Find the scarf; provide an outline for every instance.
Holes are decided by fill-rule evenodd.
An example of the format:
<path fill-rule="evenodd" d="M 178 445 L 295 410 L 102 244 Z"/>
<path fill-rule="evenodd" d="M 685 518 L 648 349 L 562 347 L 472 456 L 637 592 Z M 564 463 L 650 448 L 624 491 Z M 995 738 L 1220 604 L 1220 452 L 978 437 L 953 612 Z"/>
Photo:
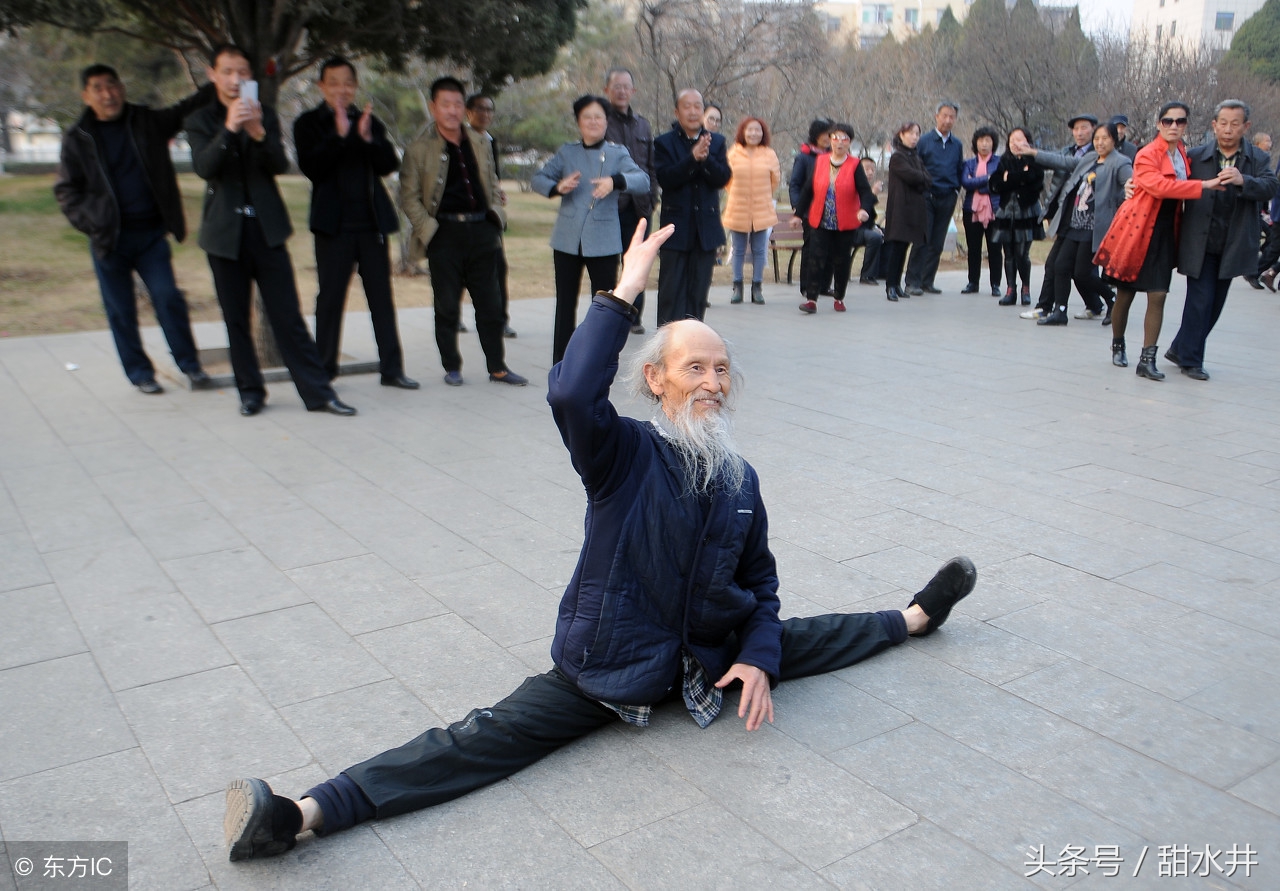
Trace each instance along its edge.
<path fill-rule="evenodd" d="M 989 194 L 981 191 L 975 191 L 971 203 L 974 220 L 986 228 L 994 218 L 994 213 Z M 987 164 L 988 159 L 978 156 L 975 172 L 975 178 L 987 176 Z"/>

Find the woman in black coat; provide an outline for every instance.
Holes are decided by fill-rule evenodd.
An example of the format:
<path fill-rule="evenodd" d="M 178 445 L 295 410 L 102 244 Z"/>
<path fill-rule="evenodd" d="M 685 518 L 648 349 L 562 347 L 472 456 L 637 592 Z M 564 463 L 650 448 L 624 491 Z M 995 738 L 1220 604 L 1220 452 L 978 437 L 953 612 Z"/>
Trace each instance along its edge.
<path fill-rule="evenodd" d="M 1014 127 L 1006 138 L 1006 150 L 988 184 L 990 190 L 1000 197 L 1000 206 L 995 215 L 993 241 L 1001 245 L 1004 251 L 1007 291 L 998 304 L 1006 307 L 1017 303 L 1017 275 L 1022 277 L 1021 298 L 1023 305 L 1030 304 L 1030 248 L 1032 241 L 1044 239 L 1039 198 L 1044 186 L 1046 169 L 1037 164 L 1034 155 L 1028 152 L 1032 141 L 1029 132 L 1021 127 Z"/>
<path fill-rule="evenodd" d="M 921 244 L 926 240 L 927 228 L 926 194 L 932 179 L 915 149 L 921 134 L 919 123 L 907 122 L 900 126 L 892 141 L 893 153 L 889 161 L 885 225 L 885 237 L 882 257 L 885 274 L 887 300 L 894 301 L 907 296 L 900 286 L 908 246 Z"/>

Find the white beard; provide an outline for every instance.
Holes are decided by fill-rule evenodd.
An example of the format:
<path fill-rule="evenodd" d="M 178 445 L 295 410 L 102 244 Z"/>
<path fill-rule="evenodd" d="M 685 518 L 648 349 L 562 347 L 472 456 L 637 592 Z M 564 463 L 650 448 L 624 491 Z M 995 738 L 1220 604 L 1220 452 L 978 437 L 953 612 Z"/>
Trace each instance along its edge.
<path fill-rule="evenodd" d="M 660 410 L 654 422 L 679 455 L 689 489 L 694 493 L 707 495 L 718 485 L 729 495 L 738 495 L 746 477 L 746 465 L 732 436 L 732 423 L 721 397 L 721 409 L 709 410 L 700 416 L 695 411 L 695 400 L 706 398 L 706 393 L 696 393 L 682 405 L 673 418 Z"/>

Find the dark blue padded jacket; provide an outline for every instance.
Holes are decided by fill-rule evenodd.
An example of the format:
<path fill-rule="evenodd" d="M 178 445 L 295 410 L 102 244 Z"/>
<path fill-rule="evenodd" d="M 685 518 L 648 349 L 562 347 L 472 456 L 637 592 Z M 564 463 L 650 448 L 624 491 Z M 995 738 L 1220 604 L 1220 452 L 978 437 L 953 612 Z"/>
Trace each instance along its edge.
<path fill-rule="evenodd" d="M 708 507 L 687 490 L 679 458 L 652 423 L 620 417 L 607 397 L 632 323 L 623 309 L 606 298 L 596 297 L 561 360 L 549 373 L 548 403 L 588 496 L 583 549 L 560 606 L 551 655 L 559 668 L 591 698 L 618 704 L 646 705 L 661 700 L 679 680 L 682 648 L 687 647 L 715 682 L 737 662 L 757 666 L 777 682 L 781 652 L 781 629 L 775 560 L 767 545 L 767 520 L 755 471 L 749 468 L 742 490 L 733 497 L 717 489 Z"/>

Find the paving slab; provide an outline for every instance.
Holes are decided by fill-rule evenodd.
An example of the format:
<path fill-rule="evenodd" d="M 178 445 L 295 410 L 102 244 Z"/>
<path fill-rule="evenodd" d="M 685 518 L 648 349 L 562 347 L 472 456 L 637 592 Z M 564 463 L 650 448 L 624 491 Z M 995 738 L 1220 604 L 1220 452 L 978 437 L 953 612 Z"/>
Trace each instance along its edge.
<path fill-rule="evenodd" d="M 776 724 L 745 734 L 730 690 L 722 718 L 701 732 L 679 707 L 661 706 L 647 731 L 616 724 L 462 800 L 322 839 L 309 834 L 279 860 L 231 865 L 222 842 L 223 786 L 240 775 L 259 775 L 294 797 L 343 768 L 502 698 L 529 674 L 547 670 L 558 599 L 578 560 L 585 498 L 545 404 L 553 300 L 518 301 L 506 360 L 532 382 L 522 390 L 488 384 L 475 331 L 460 336 L 466 386 L 442 385 L 429 307 L 399 313 L 408 371 L 424 383 L 415 393 L 380 387 L 376 373 L 342 376 L 338 390 L 361 414 L 348 420 L 306 412 L 288 382 L 273 382 L 266 413 L 242 419 L 234 389 L 142 396 L 124 381 L 106 332 L 0 340 L 0 829 L 8 841 L 57 834 L 130 840 L 134 887 L 163 889 L 318 888 L 1060 888 L 1109 878 L 1027 873 L 1030 853 L 1118 847 L 1129 870 L 1145 845 L 1151 861 L 1124 887 L 1157 888 L 1160 845 L 1254 846 L 1253 874 L 1183 880 L 1198 887 L 1276 887 L 1280 882 L 1280 631 L 1268 623 L 1280 594 L 1280 375 L 1273 358 L 1280 299 L 1237 285 L 1208 346 L 1209 383 L 1174 374 L 1158 384 L 1109 365 L 1109 329 L 1088 321 L 1046 330 L 984 296 L 960 296 L 963 272 L 940 274 L 941 295 L 889 304 L 878 289 L 852 285 L 846 313 L 799 314 L 795 289 L 767 282 L 765 306 L 728 306 L 726 288 L 715 288 L 706 320 L 732 340 L 747 382 L 738 402 L 738 440 L 763 480 L 785 616 L 903 607 L 943 560 L 965 552 L 977 562 L 980 583 L 942 632 L 832 675 L 792 682 L 775 690 Z M 366 315 L 351 313 L 343 346 L 350 355 L 375 355 Z M 1166 309 L 1166 340 L 1176 327 L 1184 286 L 1177 278 Z M 195 326 L 202 346 L 226 343 L 219 323 Z M 654 411 L 617 390 L 619 410 L 643 418 Z M 168 362 L 159 330 L 142 331 L 155 361 Z"/>

